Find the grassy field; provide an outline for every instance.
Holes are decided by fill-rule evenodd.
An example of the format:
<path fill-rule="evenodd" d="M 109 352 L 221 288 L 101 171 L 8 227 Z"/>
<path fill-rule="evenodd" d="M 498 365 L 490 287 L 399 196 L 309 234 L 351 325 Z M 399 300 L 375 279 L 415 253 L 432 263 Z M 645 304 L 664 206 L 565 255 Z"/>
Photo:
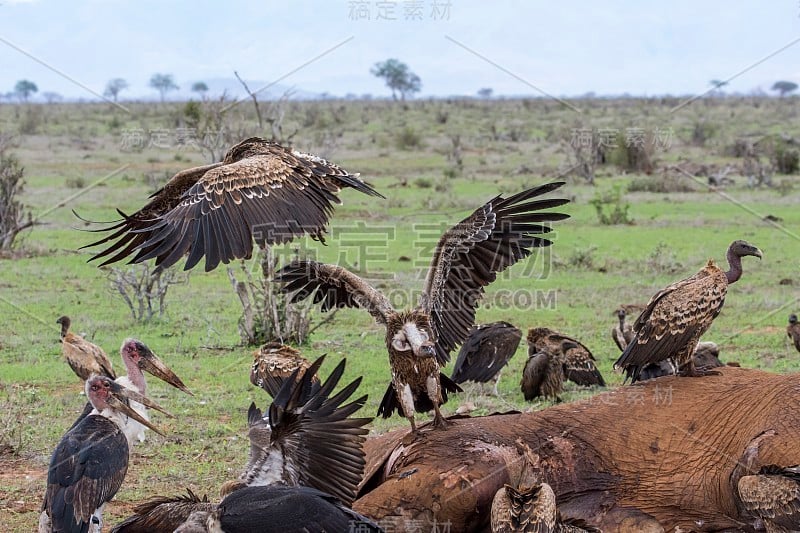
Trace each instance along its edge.
<path fill-rule="evenodd" d="M 774 174 L 772 187 L 748 187 L 743 159 L 736 156 L 736 141 L 799 137 L 798 99 L 700 99 L 676 110 L 679 99 L 572 101 L 569 106 L 547 100 L 467 100 L 411 102 L 405 106 L 384 102 L 291 102 L 285 105 L 282 132 L 299 149 L 322 155 L 363 176 L 388 198 L 382 201 L 345 190 L 332 222 L 327 248 L 307 240 L 277 251 L 287 257 L 298 246 L 314 251 L 321 260 L 356 264 L 374 274 L 396 302 L 414 303 L 433 244 L 443 229 L 498 193 L 510 193 L 553 179 L 565 179 L 571 219 L 558 224 L 553 249 L 511 269 L 489 288 L 477 321 L 507 320 L 521 327 L 547 326 L 577 337 L 592 349 L 611 388 L 622 382 L 610 367 L 618 353 L 610 337 L 618 304 L 643 303 L 660 287 L 696 272 L 710 257 L 722 262 L 729 242 L 743 238 L 763 249 L 764 259 L 745 258 L 743 279 L 729 290 L 726 306 L 704 339 L 720 343 L 723 360 L 775 372 L 798 371 L 800 358 L 785 338 L 786 317 L 798 308 L 797 254 L 800 226 L 798 176 Z M 249 103 L 241 103 L 219 118 L 212 101 L 193 111 L 182 104 L 126 104 L 129 112 L 99 104 L 31 106 L 0 105 L 0 132 L 19 134 L 15 153 L 25 168 L 26 186 L 22 199 L 38 221 L 33 230 L 24 234 L 14 251 L 0 258 L 0 401 L 4 414 L 0 427 L 0 523 L 5 531 L 30 531 L 38 516 L 50 452 L 84 405 L 80 385 L 59 354 L 57 316 L 71 315 L 74 329 L 105 348 L 119 367 L 117 349 L 126 336 L 143 340 L 173 368 L 196 394 L 192 398 L 150 378 L 148 394 L 177 416 L 174 420 L 152 415 L 167 437 L 149 434 L 147 442 L 135 448 L 125 484 L 106 512 L 107 523 L 115 523 L 136 503 L 153 495 L 180 492 L 185 487 L 214 496 L 222 482 L 238 475 L 247 455 L 246 410 L 252 400 L 263 406 L 268 398 L 247 380 L 252 349 L 241 345 L 237 324 L 242 310 L 223 267 L 211 273 L 191 272 L 186 282 L 169 288 L 166 314 L 145 324 L 134 321 L 122 300 L 109 289 L 108 271 L 86 263 L 91 252 L 77 249 L 93 239 L 71 209 L 91 220 L 113 220 L 116 207 L 130 213 L 176 170 L 209 162 L 209 153 L 176 142 L 186 131 L 237 141 L 251 134 L 270 136 L 268 127 L 259 128 Z M 365 413 L 374 413 L 390 377 L 381 328 L 361 310 L 344 310 L 317 330 L 302 351 L 310 358 L 328 352 L 324 373 L 346 356 L 348 363 L 345 380 L 364 375 L 361 391 L 370 395 Z M 577 133 L 583 131 L 646 132 L 654 169 L 650 176 L 625 169 L 614 151 L 610 162 L 596 166 L 594 186 L 569 170 Z M 519 376 L 527 352 L 523 342 L 500 383 L 501 398 L 481 397 L 474 389 L 453 398 L 444 408 L 450 414 L 461 404 L 473 402 L 477 416 L 499 410 L 544 408 L 548 403 L 525 404 L 519 391 Z M 617 190 L 630 224 L 601 225 L 592 201 Z M 728 167 L 734 183 L 720 190 L 707 188 L 705 175 Z M 408 424 L 403 418 L 374 422 L 374 432 Z M 567 401 L 598 392 L 568 387 Z M 763 163 L 770 159 L 766 141 L 760 141 Z M 666 182 L 670 192 L 644 192 Z"/>

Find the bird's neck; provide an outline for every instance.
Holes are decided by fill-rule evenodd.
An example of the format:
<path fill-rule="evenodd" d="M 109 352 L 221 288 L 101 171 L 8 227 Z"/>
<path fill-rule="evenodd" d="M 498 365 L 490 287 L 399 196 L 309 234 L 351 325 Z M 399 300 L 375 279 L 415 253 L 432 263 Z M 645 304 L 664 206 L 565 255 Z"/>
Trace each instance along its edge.
<path fill-rule="evenodd" d="M 727 258 L 729 266 L 729 270 L 725 273 L 728 283 L 731 284 L 739 280 L 742 274 L 742 268 L 741 257 L 737 255 L 731 250 L 729 249 L 727 254 Z"/>
<path fill-rule="evenodd" d="M 124 361 L 127 371 L 127 377 L 131 384 L 137 389 L 139 393 L 144 395 L 146 392 L 146 381 L 143 372 L 135 362 L 129 359 L 125 358 Z"/>
<path fill-rule="evenodd" d="M 625 318 L 624 316 L 620 316 L 619 319 L 619 325 L 620 331 L 624 331 L 625 327 L 624 329 Z"/>

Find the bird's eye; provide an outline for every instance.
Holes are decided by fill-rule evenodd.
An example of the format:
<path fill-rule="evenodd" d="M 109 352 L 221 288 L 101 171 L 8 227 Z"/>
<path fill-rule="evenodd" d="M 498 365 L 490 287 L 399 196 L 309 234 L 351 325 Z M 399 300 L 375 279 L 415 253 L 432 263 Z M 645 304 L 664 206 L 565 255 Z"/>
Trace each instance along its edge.
<path fill-rule="evenodd" d="M 409 351 L 411 348 L 408 342 L 403 338 L 394 338 L 392 342 L 393 348 L 399 351 Z"/>

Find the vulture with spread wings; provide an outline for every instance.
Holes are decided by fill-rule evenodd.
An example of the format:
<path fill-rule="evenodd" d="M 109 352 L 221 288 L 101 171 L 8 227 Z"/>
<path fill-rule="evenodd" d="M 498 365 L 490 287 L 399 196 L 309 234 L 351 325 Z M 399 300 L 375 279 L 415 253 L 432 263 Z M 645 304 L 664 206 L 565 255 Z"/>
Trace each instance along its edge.
<path fill-rule="evenodd" d="M 462 390 L 439 370 L 448 361 L 450 352 L 466 339 L 475 321 L 476 307 L 487 285 L 495 281 L 497 274 L 530 254 L 533 248 L 549 246 L 553 242 L 544 237 L 552 230 L 548 223 L 566 219 L 569 215 L 548 210 L 566 204 L 569 200 L 557 198 L 543 199 L 537 198 L 563 186 L 563 182 L 555 182 L 526 190 L 508 198 L 496 197 L 444 233 L 437 244 L 418 307 L 401 312 L 394 309 L 388 298 L 363 279 L 342 267 L 310 261 L 299 261 L 286 266 L 276 274 L 275 281 L 283 284 L 283 291 L 292 294 L 291 300 L 296 302 L 311 296 L 325 311 L 338 307 L 360 307 L 368 311 L 376 321 L 386 327 L 386 342 L 393 379 L 377 412 L 387 418 L 396 410 L 408 419 L 415 432 L 414 412 L 435 410 L 434 427 L 447 425 L 438 407 L 447 400 L 447 393 Z"/>
<path fill-rule="evenodd" d="M 284 147 L 275 142 L 253 137 L 245 140 L 230 148 L 221 162 L 182 171 L 171 178 L 164 187 L 153 194 L 146 205 L 130 216 L 118 210 L 123 218 L 109 227 L 92 231 L 112 232 L 107 236 L 82 248 L 110 244 L 89 260 L 104 258 L 102 266 L 133 256 L 130 262 L 135 263 L 155 258 L 157 267 L 168 268 L 188 253 L 185 270 L 191 269 L 205 256 L 205 271 L 212 271 L 220 262 L 228 264 L 232 259 L 251 258 L 254 238 L 259 244 L 282 244 L 306 233 L 323 242 L 327 223 L 335 205 L 341 203 L 338 194 L 342 188 L 352 188 L 367 195 L 384 197 L 358 177 L 321 158 Z"/>

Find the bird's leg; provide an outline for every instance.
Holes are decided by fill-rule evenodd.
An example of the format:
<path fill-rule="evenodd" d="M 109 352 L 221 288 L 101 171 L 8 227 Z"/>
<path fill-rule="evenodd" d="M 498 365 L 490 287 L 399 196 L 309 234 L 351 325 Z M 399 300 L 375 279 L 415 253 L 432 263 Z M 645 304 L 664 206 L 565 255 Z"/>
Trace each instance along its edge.
<path fill-rule="evenodd" d="M 502 370 L 498 371 L 498 372 L 493 379 L 494 384 L 493 387 L 493 395 L 496 397 L 500 397 L 499 393 L 498 388 L 499 381 Z"/>
<path fill-rule="evenodd" d="M 439 378 L 438 380 L 438 373 L 433 375 L 428 376 L 426 382 L 427 393 L 434 407 L 434 415 L 433 426 L 436 428 L 444 428 L 449 424 L 441 413 L 439 406 L 442 400 L 441 396 Z"/>
<path fill-rule="evenodd" d="M 414 418 L 415 413 L 413 393 L 412 393 L 410 385 L 406 383 L 405 384 L 397 383 L 396 388 L 399 402 L 403 408 L 403 413 L 410 422 L 412 428 L 412 432 L 416 433 L 417 429 Z"/>

